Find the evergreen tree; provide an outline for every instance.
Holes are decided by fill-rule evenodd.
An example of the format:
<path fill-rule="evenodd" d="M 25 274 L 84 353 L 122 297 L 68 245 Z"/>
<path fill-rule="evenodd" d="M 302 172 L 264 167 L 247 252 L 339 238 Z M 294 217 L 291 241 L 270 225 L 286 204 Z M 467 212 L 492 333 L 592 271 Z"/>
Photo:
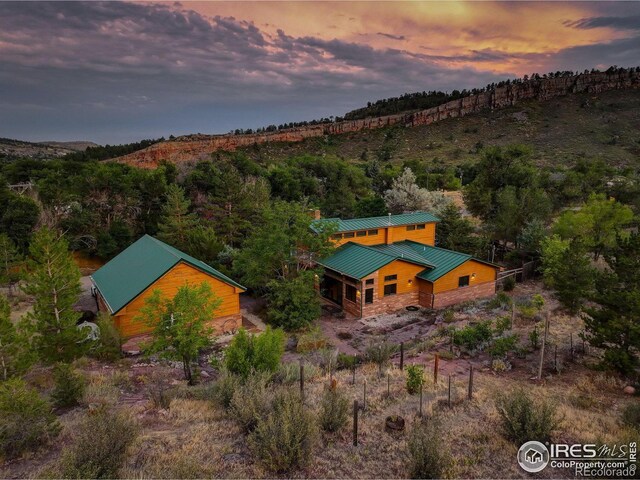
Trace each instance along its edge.
<path fill-rule="evenodd" d="M 159 290 L 155 290 L 145 303 L 137 320 L 144 322 L 153 328 L 152 341 L 144 347 L 148 354 L 156 353 L 164 358 L 181 361 L 186 379 L 190 385 L 194 383 L 192 364 L 202 349 L 210 345 L 212 330 L 206 323 L 214 318 L 214 314 L 221 302 L 220 298 L 215 297 L 208 283 L 204 282 L 197 287 L 193 287 L 186 284 L 179 289 L 175 296 L 171 299 L 164 298 Z"/>
<path fill-rule="evenodd" d="M 630 374 L 638 364 L 640 349 L 640 234 L 634 234 L 626 239 L 618 239 L 617 245 L 613 249 L 606 251 L 604 256 L 610 269 L 598 273 L 596 277 L 596 287 L 587 298 L 599 306 L 585 309 L 586 313 L 584 317 L 588 341 L 594 346 L 605 349 L 604 358 L 605 363 L 622 373 Z"/>
<path fill-rule="evenodd" d="M 319 295 L 315 288 L 315 271 L 306 271 L 293 278 L 288 278 L 273 280 L 268 284 L 267 303 L 268 310 L 267 315 L 269 322 L 277 327 L 281 327 L 287 330 L 296 330 L 307 326 L 321 316 L 321 305 Z"/>
<path fill-rule="evenodd" d="M 46 362 L 69 361 L 82 355 L 87 345 L 83 340 L 87 337 L 76 326 L 82 314 L 73 309 L 81 291 L 80 280 L 80 272 L 69 251 L 67 241 L 55 232 L 47 228 L 41 228 L 33 237 L 30 247 L 30 258 L 28 262 L 28 273 L 24 290 L 27 294 L 35 296 L 33 311 L 27 314 L 26 320 L 33 333 L 33 344 L 41 360 Z"/>
<path fill-rule="evenodd" d="M 471 254 L 475 254 L 481 249 L 483 241 L 480 237 L 473 236 L 474 230 L 473 224 L 467 219 L 462 217 L 460 210 L 455 204 L 451 203 L 442 210 L 439 215 L 440 221 L 437 226 L 436 231 L 436 240 L 439 247 Z"/>
<path fill-rule="evenodd" d="M 33 361 L 32 355 L 30 353 L 26 339 L 22 332 L 18 331 L 14 325 L 10 317 L 10 308 L 9 303 L 5 297 L 0 294 L 0 380 L 6 380 L 12 377 L 20 375 L 26 371 Z"/>
<path fill-rule="evenodd" d="M 167 243 L 178 249 L 188 251 L 190 236 L 199 223 L 197 216 L 193 213 L 189 212 L 191 202 L 185 198 L 185 194 L 183 189 L 176 185 L 170 185 L 167 189 L 166 202 L 162 209 L 162 217 L 158 227 L 158 238 L 162 241 Z"/>
<path fill-rule="evenodd" d="M 22 258 L 13 242 L 6 234 L 0 233 L 0 284 L 7 284 L 9 287 L 9 293 L 11 293 L 13 285 L 19 280 L 19 268 Z"/>

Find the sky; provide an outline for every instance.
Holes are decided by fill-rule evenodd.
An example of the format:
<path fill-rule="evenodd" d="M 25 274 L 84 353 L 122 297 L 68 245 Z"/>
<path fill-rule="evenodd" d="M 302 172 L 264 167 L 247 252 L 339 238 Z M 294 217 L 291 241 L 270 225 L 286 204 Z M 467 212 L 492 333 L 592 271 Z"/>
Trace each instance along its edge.
<path fill-rule="evenodd" d="M 526 74 L 620 66 L 640 66 L 640 2 L 310 2 L 0 2 L 0 136 L 32 141 L 83 140 L 112 144 L 192 133 L 224 133 L 237 128 L 248 128 L 339 115 L 378 99 L 415 91 L 471 88 Z"/>

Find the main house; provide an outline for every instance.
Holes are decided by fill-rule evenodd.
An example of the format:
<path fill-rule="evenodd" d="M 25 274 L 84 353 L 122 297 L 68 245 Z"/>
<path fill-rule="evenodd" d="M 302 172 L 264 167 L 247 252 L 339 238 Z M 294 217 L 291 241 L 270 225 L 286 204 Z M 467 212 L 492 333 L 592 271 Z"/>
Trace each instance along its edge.
<path fill-rule="evenodd" d="M 126 339 L 150 332 L 153 327 L 136 319 L 145 303 L 154 290 L 159 290 L 166 298 L 171 298 L 177 293 L 178 289 L 186 284 L 195 286 L 205 282 L 209 284 L 215 296 L 222 300 L 209 325 L 218 333 L 235 330 L 241 326 L 239 294 L 245 291 L 244 287 L 210 266 L 146 234 L 115 257 L 91 276 L 99 310 L 109 313 L 122 337 Z"/>
<path fill-rule="evenodd" d="M 312 229 L 319 231 L 329 224 L 338 226 L 331 239 L 339 246 L 332 255 L 318 262 L 325 269 L 320 291 L 322 296 L 348 313 L 359 318 L 395 311 L 401 308 L 418 305 L 430 308 L 440 308 L 469 300 L 495 295 L 498 266 L 475 258 L 470 255 L 441 248 L 435 247 L 435 235 L 438 218 L 426 212 L 417 212 L 405 214 L 346 220 L 335 218 L 319 219 L 312 222 Z"/>

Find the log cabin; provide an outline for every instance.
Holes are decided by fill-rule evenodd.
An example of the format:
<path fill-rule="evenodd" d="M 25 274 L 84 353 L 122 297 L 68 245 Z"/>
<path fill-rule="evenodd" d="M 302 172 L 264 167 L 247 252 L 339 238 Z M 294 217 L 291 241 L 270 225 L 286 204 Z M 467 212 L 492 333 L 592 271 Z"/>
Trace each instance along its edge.
<path fill-rule="evenodd" d="M 338 247 L 332 255 L 317 262 L 325 268 L 320 290 L 325 299 L 356 318 L 364 318 L 395 311 L 410 306 L 419 306 L 437 309 L 467 301 L 495 295 L 497 277 L 500 267 L 466 254 L 445 249 L 435 246 L 436 225 L 440 219 L 425 211 L 405 214 L 344 220 L 334 218 L 318 219 L 312 222 L 312 229 L 317 232 L 329 224 L 335 229 L 332 239 Z"/>
<path fill-rule="evenodd" d="M 178 289 L 186 284 L 195 286 L 205 282 L 209 284 L 213 294 L 222 301 L 209 325 L 218 333 L 234 331 L 240 327 L 242 322 L 239 295 L 247 289 L 207 264 L 148 235 L 144 235 L 94 273 L 91 278 L 99 311 L 106 312 L 112 316 L 115 325 L 124 340 L 150 333 L 153 327 L 136 319 L 146 300 L 155 290 L 159 290 L 165 298 L 171 298 L 177 293 Z"/>

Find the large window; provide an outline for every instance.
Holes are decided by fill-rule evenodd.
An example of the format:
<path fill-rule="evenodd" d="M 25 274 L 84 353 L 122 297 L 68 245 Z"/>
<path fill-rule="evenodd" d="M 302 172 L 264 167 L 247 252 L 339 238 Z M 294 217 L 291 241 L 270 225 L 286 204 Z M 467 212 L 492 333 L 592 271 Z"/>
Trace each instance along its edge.
<path fill-rule="evenodd" d="M 417 231 L 418 230 L 422 230 L 426 228 L 426 225 L 424 224 L 420 224 L 416 226 Z"/>
<path fill-rule="evenodd" d="M 407 231 L 412 231 L 416 229 L 416 225 L 408 225 L 406 228 Z"/>
<path fill-rule="evenodd" d="M 386 296 L 395 295 L 397 292 L 397 284 L 393 283 L 394 284 L 388 284 L 384 286 L 384 296 Z"/>
<path fill-rule="evenodd" d="M 353 238 L 354 236 L 354 232 L 347 232 L 343 234 L 343 237 L 346 238 Z"/>
<path fill-rule="evenodd" d="M 465 275 L 467 276 L 463 276 L 459 277 L 458 287 L 464 287 L 469 286 L 469 279 L 470 279 L 469 275 Z"/>
<path fill-rule="evenodd" d="M 372 278 L 368 279 L 366 281 L 367 286 L 368 285 L 373 285 L 374 283 L 374 279 Z"/>
<path fill-rule="evenodd" d="M 367 232 L 365 231 L 358 231 L 357 233 L 356 231 L 356 236 L 359 237 L 363 237 L 367 235 Z"/>
<path fill-rule="evenodd" d="M 384 277 L 384 281 L 386 282 L 393 281 L 397 280 L 397 275 L 395 274 L 393 275 L 388 275 Z"/>
<path fill-rule="evenodd" d="M 356 302 L 357 291 L 356 287 L 352 286 L 353 285 L 346 284 L 345 287 L 345 298 L 350 301 L 355 302 Z"/>
<path fill-rule="evenodd" d="M 332 234 L 332 238 L 335 240 L 338 240 L 342 239 L 342 234 L 335 234 L 333 236 Z"/>

